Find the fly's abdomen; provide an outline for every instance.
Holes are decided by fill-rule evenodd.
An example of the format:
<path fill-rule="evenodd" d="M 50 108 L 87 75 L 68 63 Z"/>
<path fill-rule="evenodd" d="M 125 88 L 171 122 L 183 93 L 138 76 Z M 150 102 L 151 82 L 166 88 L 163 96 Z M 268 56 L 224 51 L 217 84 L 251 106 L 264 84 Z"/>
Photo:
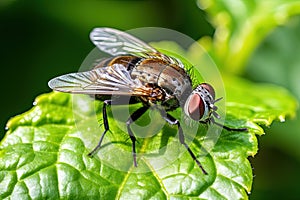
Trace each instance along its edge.
<path fill-rule="evenodd" d="M 131 73 L 131 77 L 140 79 L 143 83 L 149 83 L 157 85 L 164 89 L 168 93 L 175 96 L 179 99 L 184 91 L 191 86 L 190 78 L 182 68 L 174 64 L 171 64 L 159 59 L 150 58 L 148 59 L 144 59 L 139 62 L 133 69 Z"/>

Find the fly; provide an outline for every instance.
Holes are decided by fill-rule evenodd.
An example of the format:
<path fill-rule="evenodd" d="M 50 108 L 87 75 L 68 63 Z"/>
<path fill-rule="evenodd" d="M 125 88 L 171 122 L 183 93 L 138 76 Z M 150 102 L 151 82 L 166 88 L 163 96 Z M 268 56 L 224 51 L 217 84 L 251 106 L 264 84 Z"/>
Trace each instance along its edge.
<path fill-rule="evenodd" d="M 133 97 L 134 100 L 128 103 L 133 103 L 142 102 L 143 106 L 133 112 L 126 122 L 127 130 L 132 143 L 133 166 L 137 166 L 136 153 L 136 138 L 131 128 L 131 124 L 143 115 L 151 106 L 156 108 L 161 114 L 164 120 L 171 125 L 176 125 L 178 129 L 179 142 L 186 148 L 192 158 L 197 164 L 204 174 L 208 174 L 185 141 L 185 137 L 179 121 L 167 112 L 177 108 L 182 107 L 186 116 L 201 123 L 213 123 L 229 131 L 246 131 L 246 128 L 232 128 L 222 125 L 214 120 L 219 117 L 215 103 L 222 98 L 215 99 L 215 92 L 213 87 L 207 83 L 202 83 L 193 89 L 191 79 L 180 60 L 163 54 L 149 45 L 133 36 L 121 31 L 110 28 L 95 28 L 90 35 L 90 39 L 100 50 L 111 55 L 113 57 L 101 61 L 90 71 L 66 74 L 52 79 L 48 84 L 50 88 L 57 91 L 78 94 L 85 94 L 94 95 L 99 99 L 103 100 L 103 119 L 104 129 L 97 146 L 87 155 L 92 156 L 100 148 L 104 137 L 109 129 L 109 123 L 107 117 L 107 106 L 122 104 L 121 101 L 110 99 L 112 95 L 125 96 Z"/>

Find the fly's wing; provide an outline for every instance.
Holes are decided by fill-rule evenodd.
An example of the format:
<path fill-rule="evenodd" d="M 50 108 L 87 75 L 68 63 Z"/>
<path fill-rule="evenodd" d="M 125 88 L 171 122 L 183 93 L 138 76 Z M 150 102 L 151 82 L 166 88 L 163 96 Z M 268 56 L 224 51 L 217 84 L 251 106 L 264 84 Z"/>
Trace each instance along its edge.
<path fill-rule="evenodd" d="M 183 68 L 183 65 L 180 60 L 176 59 L 177 58 L 170 57 L 161 53 L 154 48 L 137 38 L 129 34 L 115 29 L 109 28 L 94 28 L 90 34 L 90 38 L 93 43 L 102 51 L 109 54 L 114 56 L 125 55 L 132 55 L 145 57 L 152 58 L 156 58 L 161 59 L 172 64 L 176 64 Z"/>
<path fill-rule="evenodd" d="M 93 43 L 102 51 L 114 56 L 124 55 L 128 55 L 129 54 L 141 56 L 141 53 L 158 53 L 158 51 L 144 42 L 124 32 L 115 29 L 109 28 L 94 28 L 90 34 L 90 38 Z"/>
<path fill-rule="evenodd" d="M 132 79 L 128 71 L 123 65 L 119 64 L 113 64 L 115 65 L 95 69 L 90 71 L 74 73 L 67 74 L 51 79 L 48 84 L 51 89 L 58 91 L 71 93 L 84 94 L 89 94 L 112 95 L 123 95 L 140 96 L 147 95 L 149 91 L 149 88 L 147 88 L 137 79 Z"/>

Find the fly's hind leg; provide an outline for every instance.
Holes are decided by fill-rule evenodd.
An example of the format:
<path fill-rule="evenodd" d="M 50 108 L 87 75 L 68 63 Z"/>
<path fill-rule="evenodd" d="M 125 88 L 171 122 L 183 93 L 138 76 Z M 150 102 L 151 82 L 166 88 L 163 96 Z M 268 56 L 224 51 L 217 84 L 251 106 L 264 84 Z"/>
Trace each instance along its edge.
<path fill-rule="evenodd" d="M 106 100 L 104 101 L 103 102 L 103 106 L 102 110 L 103 109 L 102 113 L 103 115 L 103 119 L 104 129 L 105 129 L 101 136 L 99 141 L 97 145 L 88 155 L 88 156 L 92 157 L 100 148 L 104 137 L 107 132 L 108 130 L 109 132 L 109 125 L 107 117 L 107 111 L 106 109 L 108 105 L 111 105 L 112 101 L 110 100 Z"/>
<path fill-rule="evenodd" d="M 131 115 L 128 119 L 126 123 L 128 133 L 132 142 L 132 149 L 133 163 L 135 167 L 137 167 L 136 154 L 136 148 L 135 144 L 136 142 L 136 138 L 133 133 L 130 127 L 130 125 L 143 115 L 148 109 L 148 107 L 144 106 L 138 109 L 132 114 Z"/>

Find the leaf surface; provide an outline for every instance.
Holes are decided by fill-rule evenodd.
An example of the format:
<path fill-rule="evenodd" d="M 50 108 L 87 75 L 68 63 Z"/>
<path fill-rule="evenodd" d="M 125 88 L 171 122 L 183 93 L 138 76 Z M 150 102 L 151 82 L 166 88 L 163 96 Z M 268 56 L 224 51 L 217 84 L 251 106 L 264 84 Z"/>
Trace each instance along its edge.
<path fill-rule="evenodd" d="M 8 131 L 1 143 L 0 160 L 0 195 L 2 199 L 8 198 L 25 199 L 38 199 L 47 198 L 52 199 L 63 198 L 80 199 L 84 198 L 97 199 L 107 198 L 128 199 L 132 198 L 143 199 L 166 199 L 170 198 L 187 199 L 194 197 L 206 199 L 244 199 L 251 190 L 252 180 L 252 169 L 247 157 L 255 155 L 257 151 L 257 140 L 255 134 L 263 134 L 263 130 L 259 125 L 269 125 L 275 119 L 283 120 L 287 116 L 293 116 L 296 105 L 295 101 L 286 90 L 272 85 L 256 84 L 240 79 L 228 77 L 225 81 L 227 97 L 226 108 L 226 119 L 225 124 L 232 127 L 247 127 L 250 132 L 234 132 L 222 131 L 214 145 L 209 149 L 210 140 L 206 134 L 207 125 L 200 125 L 195 136 L 189 140 L 190 134 L 188 130 L 186 136 L 192 149 L 210 175 L 204 175 L 178 141 L 176 128 L 160 122 L 158 114 L 153 111 L 148 112 L 132 127 L 139 137 L 137 147 L 139 154 L 137 168 L 132 165 L 131 144 L 125 128 L 126 115 L 116 114 L 134 110 L 141 105 L 127 106 L 116 106 L 109 109 L 109 117 L 111 132 L 107 133 L 103 146 L 93 158 L 87 156 L 97 143 L 103 129 L 100 125 L 102 103 L 98 101 L 93 101 L 90 97 L 53 92 L 39 96 L 36 100 L 36 105 L 29 111 L 13 118 L 8 123 Z M 180 111 L 175 111 L 172 115 L 180 117 Z M 139 132 L 140 125 L 146 126 L 142 133 Z M 209 130 L 216 130 L 217 126 L 210 126 Z M 155 127 L 162 127 L 161 131 Z"/>

